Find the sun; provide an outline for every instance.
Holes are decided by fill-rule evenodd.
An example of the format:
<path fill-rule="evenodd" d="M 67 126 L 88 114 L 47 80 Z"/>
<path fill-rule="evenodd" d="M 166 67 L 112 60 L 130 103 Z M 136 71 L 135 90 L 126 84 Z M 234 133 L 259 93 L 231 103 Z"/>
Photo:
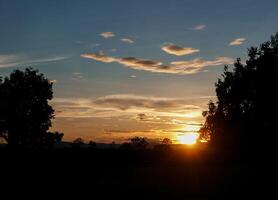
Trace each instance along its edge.
<path fill-rule="evenodd" d="M 197 140 L 199 136 L 199 134 L 197 133 L 185 133 L 187 134 L 177 136 L 177 139 L 178 143 L 183 144 L 189 145 L 193 145 L 196 144 Z"/>

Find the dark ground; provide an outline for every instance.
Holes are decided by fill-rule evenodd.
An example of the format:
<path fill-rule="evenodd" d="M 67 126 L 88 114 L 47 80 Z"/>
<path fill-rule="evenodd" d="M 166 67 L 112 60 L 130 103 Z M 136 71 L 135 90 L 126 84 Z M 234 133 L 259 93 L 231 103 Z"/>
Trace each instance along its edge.
<path fill-rule="evenodd" d="M 219 197 L 222 199 L 236 199 L 244 197 L 248 199 L 252 196 L 265 195 L 270 194 L 271 188 L 267 186 L 272 184 L 266 179 L 268 175 L 265 167 L 262 168 L 256 165 L 246 162 L 246 158 L 240 158 L 237 156 L 225 156 L 207 151 L 198 152 L 193 150 L 186 149 L 166 150 L 132 150 L 108 149 L 104 150 L 92 149 L 70 149 L 40 150 L 22 149 L 12 150 L 6 149 L 0 149 L 1 159 L 1 181 L 4 186 L 1 190 L 21 191 L 20 194 L 33 195 L 37 192 L 43 196 L 37 196 L 38 198 L 53 194 L 55 198 L 59 195 L 69 195 L 73 197 L 77 195 L 78 199 L 82 199 L 89 194 L 89 199 L 96 199 L 112 197 L 116 199 L 128 197 L 130 199 L 148 199 L 152 197 L 156 199 L 205 199 Z M 10 195 L 17 195 L 17 192 L 11 192 Z"/>

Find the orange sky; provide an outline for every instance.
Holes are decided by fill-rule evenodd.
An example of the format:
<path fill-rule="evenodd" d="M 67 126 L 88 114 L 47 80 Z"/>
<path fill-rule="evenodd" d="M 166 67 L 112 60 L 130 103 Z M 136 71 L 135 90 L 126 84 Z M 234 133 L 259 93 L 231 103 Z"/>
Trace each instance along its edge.
<path fill-rule="evenodd" d="M 174 143 L 181 143 L 188 134 L 193 134 L 197 132 L 203 120 L 201 114 L 205 107 L 207 100 L 215 97 L 201 97 L 197 99 L 171 98 L 167 98 L 137 95 L 111 95 L 103 97 L 88 99 L 54 99 L 51 103 L 56 111 L 56 118 L 54 122 L 53 130 L 61 130 L 67 133 L 64 140 L 72 140 L 78 137 L 82 137 L 86 140 L 95 140 L 101 142 L 125 142 L 130 138 L 136 136 L 146 137 L 153 140 L 160 140 L 166 137 L 171 138 Z"/>

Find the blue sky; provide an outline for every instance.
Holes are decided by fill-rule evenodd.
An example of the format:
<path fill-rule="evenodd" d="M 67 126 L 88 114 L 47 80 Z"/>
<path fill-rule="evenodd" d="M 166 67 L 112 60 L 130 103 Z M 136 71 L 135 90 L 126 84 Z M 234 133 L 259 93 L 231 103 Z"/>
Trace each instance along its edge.
<path fill-rule="evenodd" d="M 266 40 L 278 30 L 278 0 L 240 0 L 230 1 L 210 0 L 206 1 L 196 0 L 161 0 L 157 1 L 145 0 L 135 1 L 121 0 L 117 1 L 107 0 L 57 1 L 35 0 L 0 0 L 0 75 L 5 76 L 18 67 L 23 70 L 25 66 L 32 66 L 40 70 L 51 80 L 55 80 L 53 105 L 57 110 L 54 128 L 65 132 L 66 138 L 71 139 L 79 136 L 100 141 L 122 141 L 133 135 L 142 135 L 156 139 L 166 136 L 174 138 L 178 134 L 183 134 L 191 128 L 186 127 L 186 122 L 200 123 L 204 119 L 199 115 L 190 118 L 186 114 L 197 110 L 184 108 L 185 104 L 199 107 L 198 112 L 205 109 L 208 100 L 214 96 L 214 83 L 222 72 L 224 64 L 231 64 L 236 57 L 246 58 L 246 51 L 248 47 L 257 45 Z M 127 108 L 122 109 L 121 103 L 130 104 L 125 101 L 132 102 Z M 106 32 L 111 32 L 109 37 L 104 37 Z M 132 62 L 126 57 L 136 58 Z M 182 125 L 174 120 L 183 121 Z M 139 104 L 136 100 L 140 100 L 144 104 Z M 176 107 L 171 104 L 175 102 Z M 192 63 L 195 59 L 199 60 Z"/>

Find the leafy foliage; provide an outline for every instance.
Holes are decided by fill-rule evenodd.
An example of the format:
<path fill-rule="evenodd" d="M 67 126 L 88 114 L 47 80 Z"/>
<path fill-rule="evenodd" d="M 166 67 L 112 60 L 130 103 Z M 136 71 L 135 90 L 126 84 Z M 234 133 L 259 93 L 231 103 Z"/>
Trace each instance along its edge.
<path fill-rule="evenodd" d="M 140 137 L 134 137 L 130 139 L 132 147 L 136 148 L 137 149 L 146 149 L 148 147 L 149 143 L 146 138 Z"/>
<path fill-rule="evenodd" d="M 252 46 L 248 51 L 248 58 L 245 65 L 238 58 L 231 71 L 226 65 L 222 77 L 216 84 L 216 92 L 218 101 L 216 103 L 210 102 L 207 110 L 203 114 L 206 118 L 205 124 L 200 130 L 201 138 L 206 139 L 215 144 L 215 147 L 236 148 L 247 152 L 254 151 L 260 145 L 264 145 L 261 140 L 265 140 L 270 144 L 276 136 L 276 130 L 275 123 L 277 118 L 278 108 L 277 104 L 278 100 L 277 93 L 278 81 L 277 77 L 278 71 L 278 33 L 270 38 L 272 39 L 264 43 L 258 48 Z"/>
<path fill-rule="evenodd" d="M 172 144 L 172 140 L 168 138 L 164 138 L 162 141 L 162 144 L 165 145 L 171 145 Z"/>
<path fill-rule="evenodd" d="M 54 118 L 54 110 L 47 102 L 53 98 L 52 84 L 45 76 L 32 68 L 28 68 L 24 71 L 16 70 L 3 80 L 0 80 L 0 137 L 4 138 L 10 146 L 18 146 L 41 147 L 45 145 L 47 146 L 61 141 L 64 134 L 47 132 L 51 124 L 51 119 Z"/>

